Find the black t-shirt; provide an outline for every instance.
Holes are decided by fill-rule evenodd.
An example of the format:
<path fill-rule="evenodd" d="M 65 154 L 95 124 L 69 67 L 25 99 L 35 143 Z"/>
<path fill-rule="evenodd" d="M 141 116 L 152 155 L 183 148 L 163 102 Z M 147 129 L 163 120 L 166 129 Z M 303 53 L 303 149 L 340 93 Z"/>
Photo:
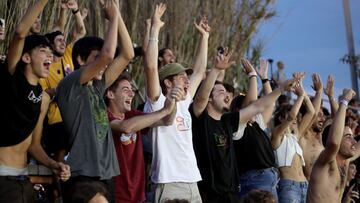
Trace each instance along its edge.
<path fill-rule="evenodd" d="M 259 169 L 263 169 L 272 167 L 276 167 L 275 158 L 270 139 L 264 131 L 262 130 L 257 122 L 252 123 L 247 124 L 242 138 L 238 140 L 234 140 L 234 144 L 236 153 L 236 157 L 238 165 L 238 168 L 240 175 L 250 170 Z"/>
<path fill-rule="evenodd" d="M 233 133 L 237 131 L 239 120 L 239 113 L 228 113 L 223 115 L 220 120 L 216 120 L 209 116 L 206 108 L 204 111 L 198 118 L 194 115 L 191 104 L 190 111 L 192 118 L 193 144 L 198 166 L 203 180 L 198 183 L 200 189 L 209 192 L 215 192 L 219 194 L 223 194 L 229 192 L 236 192 L 238 183 L 235 154 L 232 137 Z"/>
<path fill-rule="evenodd" d="M 0 147 L 12 146 L 18 144 L 26 139 L 32 132 L 37 122 L 40 112 L 42 93 L 42 89 L 40 85 L 32 86 L 27 80 L 22 69 L 19 66 L 13 75 L 8 72 L 7 63 L 5 63 L 0 65 L 0 87 L 3 95 L 1 109 L 1 125 L 2 132 L 0 136 Z"/>

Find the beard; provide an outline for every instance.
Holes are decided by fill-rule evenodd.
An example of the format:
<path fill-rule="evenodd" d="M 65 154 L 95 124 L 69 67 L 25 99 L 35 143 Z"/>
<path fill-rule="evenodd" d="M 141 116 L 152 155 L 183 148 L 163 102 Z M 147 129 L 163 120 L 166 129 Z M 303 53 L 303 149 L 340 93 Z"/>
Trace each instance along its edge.
<path fill-rule="evenodd" d="M 314 127 L 312 128 L 314 132 L 319 133 L 321 133 L 323 129 L 323 127 L 319 127 L 318 125 L 314 125 L 316 126 L 312 126 Z"/>

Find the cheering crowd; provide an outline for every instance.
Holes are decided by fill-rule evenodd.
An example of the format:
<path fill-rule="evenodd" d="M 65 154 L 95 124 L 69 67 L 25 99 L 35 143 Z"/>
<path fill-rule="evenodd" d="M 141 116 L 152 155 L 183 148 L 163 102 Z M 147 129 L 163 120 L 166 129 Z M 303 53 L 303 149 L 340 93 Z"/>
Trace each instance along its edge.
<path fill-rule="evenodd" d="M 81 10 L 75 0 L 62 3 L 59 20 L 52 29 L 42 36 L 39 16 L 49 0 L 36 0 L 21 19 L 12 36 L 6 36 L 5 22 L 0 21 L 0 40 L 12 38 L 6 54 L 1 59 L 1 86 L 4 97 L 1 107 L 1 126 L 4 131 L 0 137 L 0 202 L 40 202 L 28 173 L 28 154 L 53 171 L 58 193 L 56 202 L 106 202 L 129 203 L 150 202 L 233 203 L 237 202 L 296 203 L 348 203 L 358 201 L 359 197 L 356 175 L 356 161 L 360 154 L 360 146 L 357 142 L 358 122 L 357 103 L 353 89 L 344 89 L 339 99 L 334 96 L 335 79 L 329 75 L 325 86 L 317 73 L 311 75 L 315 94 L 311 96 L 306 92 L 302 82 L 310 73 L 297 72 L 287 79 L 281 71 L 274 80 L 268 77 L 268 61 L 260 60 L 259 67 L 255 67 L 245 58 L 239 59 L 248 79 L 248 88 L 245 94 L 240 94 L 231 85 L 224 82 L 225 71 L 236 65 L 232 55 L 235 50 L 220 48 L 208 70 L 208 43 L 211 38 L 211 28 L 207 18 L 203 17 L 193 24 L 200 38 L 194 57 L 194 63 L 188 67 L 178 63 L 172 49 L 158 46 L 160 31 L 167 27 L 161 19 L 166 13 L 166 5 L 161 3 L 156 6 L 144 36 L 143 53 L 144 74 L 146 99 L 143 108 L 134 109 L 132 104 L 136 93 L 131 75 L 125 70 L 135 55 L 132 41 L 120 12 L 118 0 L 100 1 L 108 22 L 104 39 L 94 36 L 87 36 L 84 21 L 87 14 Z M 73 33 L 63 33 L 68 10 L 74 15 L 75 24 Z M 323 93 L 327 97 L 331 108 L 329 112 L 322 104 Z M 149 150 L 145 150 L 143 140 L 148 139 Z M 258 78 L 263 90 L 258 92 Z M 291 94 L 296 95 L 292 102 L 288 98 Z"/>

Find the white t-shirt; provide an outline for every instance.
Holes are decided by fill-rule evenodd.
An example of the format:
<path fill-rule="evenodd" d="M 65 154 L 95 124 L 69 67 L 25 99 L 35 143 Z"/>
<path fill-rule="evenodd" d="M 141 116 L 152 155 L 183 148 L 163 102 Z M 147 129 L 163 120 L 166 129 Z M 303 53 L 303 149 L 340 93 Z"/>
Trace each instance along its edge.
<path fill-rule="evenodd" d="M 238 131 L 233 134 L 233 140 L 238 140 L 242 138 L 244 134 L 245 129 L 247 125 L 247 122 L 243 123 L 240 123 L 238 129 Z M 263 117 L 261 113 L 260 113 L 256 115 L 254 120 L 256 121 L 254 122 L 257 122 L 260 128 L 265 131 L 266 129 L 266 124 L 264 122 Z M 240 115 L 241 117 L 241 114 Z"/>
<path fill-rule="evenodd" d="M 151 129 L 153 150 L 152 169 L 152 181 L 155 183 L 165 183 L 178 182 L 193 183 L 201 180 L 201 176 L 197 164 L 193 148 L 192 135 L 192 123 L 191 116 L 188 109 L 190 104 L 192 101 L 191 97 L 189 93 L 184 101 L 177 102 L 177 110 L 175 119 L 172 125 L 166 126 L 155 127 Z M 149 101 L 147 101 L 144 108 L 144 112 L 153 112 L 163 108 L 166 98 L 161 92 L 159 99 L 153 103 Z"/>

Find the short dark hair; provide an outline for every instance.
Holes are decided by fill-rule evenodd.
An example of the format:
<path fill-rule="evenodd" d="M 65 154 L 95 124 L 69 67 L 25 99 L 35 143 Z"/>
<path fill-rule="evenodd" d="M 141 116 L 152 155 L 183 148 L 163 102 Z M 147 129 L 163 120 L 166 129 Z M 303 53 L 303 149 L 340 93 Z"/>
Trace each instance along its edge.
<path fill-rule="evenodd" d="M 91 51 L 96 50 L 100 51 L 102 49 L 104 42 L 104 40 L 98 37 L 85 37 L 80 39 L 74 44 L 72 52 L 72 58 L 74 66 L 74 70 L 76 70 L 80 68 L 80 65 L 77 60 L 77 57 L 80 56 L 80 58 L 84 61 L 86 61 L 91 52 Z"/>
<path fill-rule="evenodd" d="M 235 88 L 231 85 L 228 83 L 222 82 L 224 83 L 222 83 L 225 88 L 227 92 L 234 94 L 235 94 Z"/>
<path fill-rule="evenodd" d="M 28 53 L 30 54 L 32 50 L 38 47 L 49 47 L 51 50 L 52 48 L 48 39 L 43 35 L 33 34 L 34 35 L 30 35 L 25 38 L 24 46 L 23 48 L 22 55 L 26 54 L 24 53 Z"/>
<path fill-rule="evenodd" d="M 245 95 L 239 95 L 235 97 L 234 98 L 231 103 L 230 108 L 230 112 L 238 112 L 241 108 L 242 105 L 245 98 Z"/>
<path fill-rule="evenodd" d="M 64 34 L 60 31 L 57 30 L 57 31 L 52 32 L 45 34 L 45 37 L 49 40 L 51 44 L 54 44 L 54 41 L 57 36 L 60 35 L 64 36 Z"/>
<path fill-rule="evenodd" d="M 285 118 L 287 114 L 291 111 L 292 105 L 288 104 L 284 104 L 286 105 L 279 106 L 274 115 L 274 126 L 276 126 L 280 125 L 282 121 L 281 118 Z"/>
<path fill-rule="evenodd" d="M 102 182 L 90 181 L 85 181 L 81 182 L 75 183 L 74 187 L 72 187 L 73 191 L 71 191 L 71 195 L 69 197 L 69 202 L 74 203 L 86 203 L 90 201 L 96 194 L 100 194 L 107 198 L 108 200 L 108 192 Z"/>
<path fill-rule="evenodd" d="M 109 105 L 109 100 L 106 95 L 109 90 L 112 91 L 116 91 L 117 88 L 119 84 L 122 80 L 126 80 L 130 82 L 132 81 L 131 77 L 130 75 L 126 73 L 122 73 L 106 90 L 104 95 L 104 99 L 107 106 Z"/>
<path fill-rule="evenodd" d="M 163 57 L 165 53 L 166 50 L 171 50 L 171 49 L 167 47 L 165 48 L 164 48 L 160 50 L 159 49 L 158 56 L 159 57 Z M 158 68 L 160 68 L 160 64 L 161 62 L 158 58 Z"/>
<path fill-rule="evenodd" d="M 253 189 L 241 198 L 240 203 L 275 203 L 276 201 L 273 195 L 270 191 L 258 189 Z"/>

